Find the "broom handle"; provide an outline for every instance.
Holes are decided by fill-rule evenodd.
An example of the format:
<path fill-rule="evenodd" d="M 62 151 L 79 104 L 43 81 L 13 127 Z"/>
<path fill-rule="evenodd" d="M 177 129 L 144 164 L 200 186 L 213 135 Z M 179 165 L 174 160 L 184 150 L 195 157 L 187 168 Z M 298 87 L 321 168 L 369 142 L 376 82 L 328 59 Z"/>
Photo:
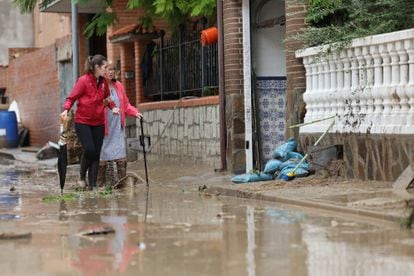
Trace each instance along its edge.
<path fill-rule="evenodd" d="M 331 119 L 336 117 L 336 115 L 335 115 L 328 117 L 319 119 L 312 121 L 304 123 L 294 125 L 290 126 L 288 127 L 290 128 L 294 128 L 303 126 L 319 122 Z"/>
<path fill-rule="evenodd" d="M 326 130 L 319 138 L 314 144 L 313 146 L 317 146 L 319 143 L 332 127 L 334 125 L 335 121 L 334 119 L 332 122 Z M 308 153 L 305 154 L 305 155 L 300 161 L 294 168 L 291 172 L 294 173 L 299 167 L 306 159 L 308 157 Z"/>

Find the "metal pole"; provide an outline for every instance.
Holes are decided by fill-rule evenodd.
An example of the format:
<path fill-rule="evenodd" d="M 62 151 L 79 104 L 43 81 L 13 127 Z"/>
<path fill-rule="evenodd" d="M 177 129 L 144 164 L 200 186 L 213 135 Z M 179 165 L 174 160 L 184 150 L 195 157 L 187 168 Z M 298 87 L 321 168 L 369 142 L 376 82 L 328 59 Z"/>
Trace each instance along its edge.
<path fill-rule="evenodd" d="M 227 140 L 227 135 L 226 116 L 225 112 L 226 100 L 224 78 L 224 45 L 223 22 L 223 0 L 217 0 L 217 17 L 218 39 L 218 50 L 217 48 L 218 56 L 218 71 L 219 97 L 220 135 L 220 147 L 221 167 L 222 172 L 227 169 L 227 150 L 226 146 Z"/>
<path fill-rule="evenodd" d="M 204 92 L 205 76 L 205 54 L 204 47 L 200 45 L 201 55 L 201 95 L 204 96 Z"/>
<path fill-rule="evenodd" d="M 179 71 L 179 97 L 182 98 L 183 86 L 184 86 L 183 81 L 184 72 L 183 57 L 183 46 L 184 48 L 183 42 L 183 38 L 184 26 L 180 24 L 179 29 Z"/>
<path fill-rule="evenodd" d="M 163 62 L 163 56 L 164 38 L 165 32 L 161 31 L 160 46 L 159 52 L 160 68 L 160 85 L 161 101 L 163 101 L 164 97 L 164 88 L 163 71 L 163 67 L 164 69 Z"/>
<path fill-rule="evenodd" d="M 242 15 L 243 37 L 243 62 L 244 84 L 244 100 L 245 134 L 245 144 L 246 160 L 246 172 L 252 171 L 253 167 L 253 141 L 252 118 L 252 107 L 251 74 L 251 63 L 250 24 L 250 0 L 242 0 Z"/>
<path fill-rule="evenodd" d="M 77 3 L 73 0 L 71 2 L 71 17 L 72 37 L 72 62 L 73 83 L 77 83 L 76 82 L 79 76 L 79 61 L 78 40 L 78 27 L 77 22 L 78 8 Z"/>

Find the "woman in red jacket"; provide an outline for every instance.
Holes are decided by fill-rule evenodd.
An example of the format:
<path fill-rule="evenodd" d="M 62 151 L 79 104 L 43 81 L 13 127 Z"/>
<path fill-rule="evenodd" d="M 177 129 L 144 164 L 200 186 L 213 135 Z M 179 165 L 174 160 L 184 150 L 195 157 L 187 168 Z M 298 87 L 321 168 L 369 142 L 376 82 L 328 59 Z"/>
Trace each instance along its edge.
<path fill-rule="evenodd" d="M 107 161 L 115 161 L 117 168 L 117 172 L 119 180 L 126 176 L 127 161 L 126 156 L 126 148 L 124 128 L 125 126 L 125 117 L 129 116 L 137 118 L 141 118 L 142 114 L 133 106 L 130 103 L 125 91 L 124 87 L 116 78 L 116 74 L 114 64 L 110 63 L 109 62 L 107 70 L 107 78 L 109 85 L 111 103 L 112 101 L 119 110 L 119 116 L 114 114 L 110 111 L 105 112 L 105 135 L 101 151 L 98 181 L 98 185 L 102 185 L 105 181 L 105 174 Z M 121 183 L 116 187 L 119 188 L 123 184 Z"/>
<path fill-rule="evenodd" d="M 84 151 L 81 161 L 80 172 L 80 185 L 86 187 L 85 179 L 88 171 L 89 189 L 96 189 L 97 177 L 98 173 L 100 153 L 103 141 L 105 129 L 105 119 L 104 112 L 105 106 L 109 107 L 114 114 L 120 112 L 114 105 L 114 103 L 108 100 L 109 94 L 109 86 L 105 77 L 107 66 L 107 59 L 101 55 L 88 56 L 85 65 L 85 69 L 86 73 L 78 79 L 71 93 L 67 98 L 63 106 L 64 111 L 60 115 L 62 120 L 66 120 L 68 112 L 77 100 L 77 106 L 75 114 L 75 129 Z"/>

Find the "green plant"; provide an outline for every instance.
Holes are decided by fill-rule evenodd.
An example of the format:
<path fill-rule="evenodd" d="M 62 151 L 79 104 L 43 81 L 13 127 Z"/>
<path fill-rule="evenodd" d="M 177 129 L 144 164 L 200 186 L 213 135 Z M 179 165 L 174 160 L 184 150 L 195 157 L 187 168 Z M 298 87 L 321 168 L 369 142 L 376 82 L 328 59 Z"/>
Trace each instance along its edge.
<path fill-rule="evenodd" d="M 42 202 L 46 203 L 51 202 L 63 200 L 68 202 L 71 201 L 78 199 L 79 199 L 80 195 L 79 193 L 65 193 L 62 195 L 49 195 L 45 196 L 42 198 Z"/>
<path fill-rule="evenodd" d="M 216 0 L 128 0 L 126 8 L 131 9 L 144 9 L 145 13 L 142 17 L 138 18 L 139 23 L 148 28 L 152 27 L 154 17 L 155 18 L 162 18 L 166 20 L 171 30 L 175 30 L 180 24 L 185 24 L 189 18 L 194 17 L 203 16 L 209 18 L 214 18 L 216 9 Z M 98 36 L 105 34 L 107 27 L 117 22 L 117 14 L 107 10 L 113 6 L 112 0 L 101 0 L 105 11 L 96 14 L 86 27 L 84 32 L 87 37 L 91 37 L 95 32 Z M 13 0 L 13 4 L 20 9 L 21 13 L 29 13 L 33 11 L 38 0 Z M 50 0 L 43 0 L 41 5 L 45 6 L 52 1 Z M 85 3 L 91 0 L 74 0 L 78 3 Z M 210 21 L 214 22 L 215 20 Z"/>
<path fill-rule="evenodd" d="M 305 47 L 308 47 L 339 42 L 346 43 L 355 38 L 401 30 L 414 27 L 414 1 L 400 0 L 304 0 L 308 6 L 306 17 L 309 26 L 287 39 L 299 40 L 303 42 Z"/>

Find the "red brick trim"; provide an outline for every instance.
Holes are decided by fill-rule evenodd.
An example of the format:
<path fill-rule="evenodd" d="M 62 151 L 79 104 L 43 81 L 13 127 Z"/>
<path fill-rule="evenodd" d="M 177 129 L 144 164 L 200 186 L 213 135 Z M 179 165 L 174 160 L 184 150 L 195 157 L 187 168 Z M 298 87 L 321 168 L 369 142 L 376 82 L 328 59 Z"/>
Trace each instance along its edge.
<path fill-rule="evenodd" d="M 219 96 L 210 96 L 206 97 L 198 98 L 194 99 L 178 100 L 166 101 L 156 102 L 142 103 L 137 106 L 140 111 L 148 110 L 163 109 L 171 109 L 175 107 L 193 107 L 207 105 L 215 105 L 219 104 Z"/>

